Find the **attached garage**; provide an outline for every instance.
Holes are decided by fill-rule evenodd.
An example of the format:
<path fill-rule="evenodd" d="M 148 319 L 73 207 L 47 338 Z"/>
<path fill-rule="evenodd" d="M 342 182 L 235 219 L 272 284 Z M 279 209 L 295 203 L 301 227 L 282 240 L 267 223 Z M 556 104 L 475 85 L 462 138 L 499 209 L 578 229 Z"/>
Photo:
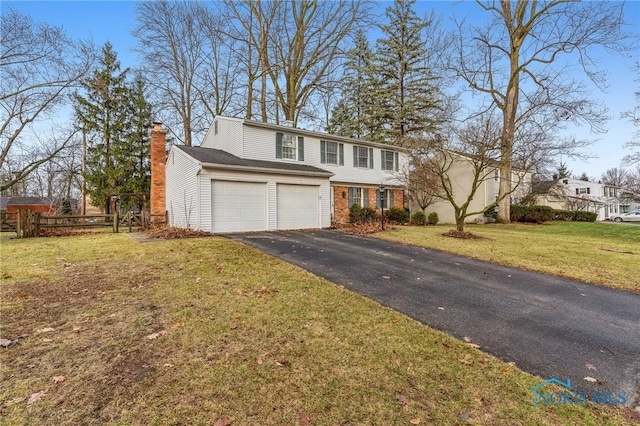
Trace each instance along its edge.
<path fill-rule="evenodd" d="M 277 184 L 277 229 L 295 229 L 320 228 L 320 186 L 289 184 Z"/>
<path fill-rule="evenodd" d="M 333 173 L 308 165 L 294 163 L 241 159 L 227 152 L 210 148 L 173 146 L 166 163 L 167 184 L 166 195 L 170 225 L 218 233 L 223 233 L 320 228 L 329 227 L 331 222 L 330 191 L 329 179 Z"/>
<path fill-rule="evenodd" d="M 212 180 L 212 232 L 239 232 L 267 230 L 267 183 L 243 182 L 216 180 Z"/>

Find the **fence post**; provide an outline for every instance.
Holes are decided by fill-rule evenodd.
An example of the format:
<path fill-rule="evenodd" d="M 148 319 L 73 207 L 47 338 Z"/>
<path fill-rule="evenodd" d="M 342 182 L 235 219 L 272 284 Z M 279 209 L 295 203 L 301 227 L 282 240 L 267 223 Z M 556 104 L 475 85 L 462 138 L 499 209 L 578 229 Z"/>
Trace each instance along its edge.
<path fill-rule="evenodd" d="M 39 232 L 40 223 L 41 215 L 39 212 L 34 212 L 33 215 L 33 237 L 37 237 Z"/>
<path fill-rule="evenodd" d="M 119 231 L 119 226 L 118 213 L 116 210 L 113 214 L 113 231 L 114 233 L 118 233 Z"/>
<path fill-rule="evenodd" d="M 22 217 L 21 210 L 17 210 L 16 213 L 17 213 L 16 232 L 17 235 L 16 238 L 22 238 Z"/>

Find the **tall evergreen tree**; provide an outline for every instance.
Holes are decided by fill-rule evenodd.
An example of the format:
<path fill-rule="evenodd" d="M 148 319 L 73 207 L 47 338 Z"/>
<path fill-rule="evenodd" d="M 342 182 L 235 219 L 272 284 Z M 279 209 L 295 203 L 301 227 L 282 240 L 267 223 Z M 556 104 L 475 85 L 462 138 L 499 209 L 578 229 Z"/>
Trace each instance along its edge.
<path fill-rule="evenodd" d="M 147 192 L 149 187 L 148 161 L 143 157 L 148 157 L 148 137 L 143 133 L 148 132 L 150 123 L 150 108 L 144 99 L 144 86 L 139 79 L 131 86 L 127 81 L 128 68 L 121 72 L 117 55 L 110 43 L 106 43 L 102 49 L 102 56 L 99 62 L 99 68 L 94 71 L 92 76 L 84 81 L 85 96 L 75 94 L 75 111 L 79 127 L 86 133 L 88 143 L 85 176 L 86 187 L 93 205 L 103 207 L 106 212 L 110 211 L 110 195 L 131 192 Z"/>
<path fill-rule="evenodd" d="M 379 122 L 373 118 L 377 115 L 377 106 L 371 95 L 377 85 L 377 81 L 373 67 L 374 55 L 370 48 L 365 32 L 360 29 L 356 35 L 354 48 L 347 52 L 344 67 L 344 75 L 340 85 L 342 97 L 332 111 L 332 115 L 327 130 L 328 132 L 342 136 L 375 141 L 381 141 L 382 134 Z"/>
<path fill-rule="evenodd" d="M 150 193 L 150 130 L 152 126 L 152 111 L 151 106 L 146 100 L 147 89 L 145 81 L 142 76 L 138 75 L 130 85 L 129 95 L 128 104 L 129 102 L 130 125 L 126 142 L 124 146 L 128 148 L 129 155 L 123 155 L 123 160 L 126 160 L 129 176 L 126 181 L 123 189 L 127 192 L 134 193 Z"/>
<path fill-rule="evenodd" d="M 388 7 L 385 13 L 390 23 L 380 26 L 384 36 L 377 41 L 375 72 L 381 84 L 374 94 L 374 101 L 378 107 L 376 121 L 384 123 L 386 142 L 398 144 L 403 142 L 405 138 L 424 136 L 425 132 L 433 130 L 437 123 L 435 118 L 438 105 L 439 90 L 435 84 L 435 79 L 428 65 L 426 29 L 431 25 L 431 21 L 419 18 L 413 8 L 416 0 L 395 0 L 392 6 Z"/>

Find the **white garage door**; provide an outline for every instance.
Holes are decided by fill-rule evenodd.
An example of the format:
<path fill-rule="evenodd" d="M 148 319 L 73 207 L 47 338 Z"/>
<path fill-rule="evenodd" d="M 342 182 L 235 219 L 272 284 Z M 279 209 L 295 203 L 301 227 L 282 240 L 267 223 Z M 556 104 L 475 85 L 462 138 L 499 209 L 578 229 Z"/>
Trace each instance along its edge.
<path fill-rule="evenodd" d="M 267 230 L 266 200 L 266 183 L 223 181 L 212 181 L 212 226 L 213 232 L 237 232 Z"/>
<path fill-rule="evenodd" d="M 277 229 L 291 229 L 320 228 L 319 211 L 319 186 L 299 185 L 277 184 Z"/>

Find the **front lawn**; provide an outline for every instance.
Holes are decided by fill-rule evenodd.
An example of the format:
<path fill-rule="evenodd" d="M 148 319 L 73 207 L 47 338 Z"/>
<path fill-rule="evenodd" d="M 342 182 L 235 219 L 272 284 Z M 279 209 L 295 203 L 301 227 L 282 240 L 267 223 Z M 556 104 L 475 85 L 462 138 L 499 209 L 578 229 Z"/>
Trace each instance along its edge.
<path fill-rule="evenodd" d="M 360 296 L 239 243 L 217 237 L 138 243 L 126 234 L 105 234 L 74 237 L 2 241 L 0 338 L 13 339 L 26 334 L 16 345 L 0 349 L 0 416 L 6 425 L 60 424 L 163 425 L 350 425 L 475 424 L 482 425 L 631 424 L 640 421 L 640 413 L 609 406 L 533 405 L 531 388 L 547 378 L 534 377 L 493 357 Z M 394 235 L 414 235 L 440 228 L 411 229 L 395 231 Z"/>
<path fill-rule="evenodd" d="M 398 226 L 392 231 L 372 235 L 380 238 L 417 245 L 520 268 L 561 276 L 610 287 L 640 292 L 640 226 L 628 226 L 603 223 L 569 222 L 551 222 L 540 225 L 514 224 L 467 225 L 464 229 L 485 239 L 457 239 L 441 235 L 450 229 L 451 225 L 428 226 L 424 227 Z"/>

